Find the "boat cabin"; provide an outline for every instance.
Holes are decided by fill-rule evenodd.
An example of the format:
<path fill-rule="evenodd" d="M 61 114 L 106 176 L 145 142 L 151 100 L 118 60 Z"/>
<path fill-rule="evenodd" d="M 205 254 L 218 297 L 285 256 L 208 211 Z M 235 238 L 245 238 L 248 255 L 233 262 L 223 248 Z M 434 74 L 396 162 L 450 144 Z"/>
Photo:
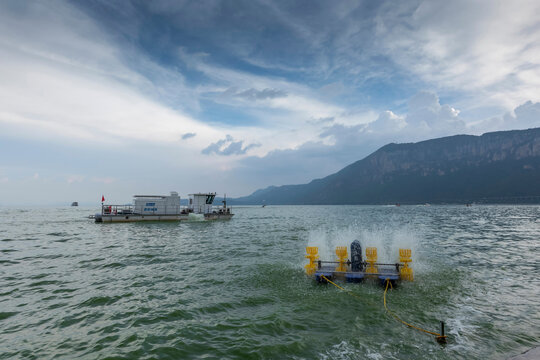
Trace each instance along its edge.
<path fill-rule="evenodd" d="M 171 214 L 178 214 L 181 212 L 180 197 L 176 191 L 172 191 L 169 196 L 155 195 L 134 195 L 133 204 L 133 213 L 145 215 L 160 214 L 166 215 Z"/>
<path fill-rule="evenodd" d="M 216 195 L 215 191 L 214 193 L 199 193 L 189 194 L 189 200 L 188 211 L 190 212 L 207 214 L 212 212 L 212 205 Z"/>
<path fill-rule="evenodd" d="M 231 215 L 231 208 L 226 207 L 226 201 L 224 198 L 222 207 L 212 207 L 217 193 L 198 193 L 190 194 L 188 206 L 181 206 L 181 199 L 177 192 L 172 191 L 169 196 L 163 195 L 134 195 L 133 204 L 119 205 L 102 204 L 102 208 L 101 215 L 116 216 L 127 216 L 131 215 L 150 216 L 164 216 L 171 215 L 186 216 L 190 213 L 203 214 L 206 216 L 209 214 L 218 216 L 225 215 Z"/>

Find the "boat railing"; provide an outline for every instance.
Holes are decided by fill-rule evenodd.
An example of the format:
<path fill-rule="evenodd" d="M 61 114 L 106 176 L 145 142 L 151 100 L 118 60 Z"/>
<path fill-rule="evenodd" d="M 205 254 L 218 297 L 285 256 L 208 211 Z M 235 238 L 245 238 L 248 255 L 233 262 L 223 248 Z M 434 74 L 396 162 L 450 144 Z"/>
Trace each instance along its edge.
<path fill-rule="evenodd" d="M 231 214 L 232 212 L 232 208 L 230 207 L 216 206 L 211 207 L 211 208 L 209 213 L 220 214 Z"/>
<path fill-rule="evenodd" d="M 151 215 L 149 214 L 164 215 L 177 215 L 188 214 L 188 210 L 187 206 L 177 205 L 168 205 L 157 207 L 153 207 L 149 208 L 146 206 L 139 205 L 141 206 L 134 206 L 134 210 L 133 210 L 135 214 L 146 214 Z"/>
<path fill-rule="evenodd" d="M 206 214 L 231 214 L 232 212 L 232 208 L 230 207 L 224 207 L 220 205 L 211 206 L 205 205 L 200 205 L 198 206 L 191 206 L 188 211 L 191 213 Z"/>
<path fill-rule="evenodd" d="M 131 204 L 119 205 L 110 204 L 106 204 L 102 206 L 102 215 L 125 215 L 129 214 L 150 215 L 175 215 L 188 214 L 188 210 L 187 206 L 175 205 L 171 205 L 159 207 L 152 207 L 150 211 L 148 206 L 136 206 Z"/>
<path fill-rule="evenodd" d="M 176 205 L 171 205 L 160 207 L 152 207 L 150 211 L 147 206 L 137 206 L 130 204 L 117 205 L 111 204 L 103 204 L 101 210 L 101 215 L 127 215 L 131 214 L 146 215 L 180 215 L 192 213 L 204 213 L 204 208 L 197 209 L 189 208 L 188 206 Z M 232 214 L 232 207 L 213 206 L 207 209 L 206 213 L 221 214 Z"/>
<path fill-rule="evenodd" d="M 102 205 L 101 214 L 104 215 L 109 215 L 126 214 L 130 214 L 134 213 L 133 209 L 133 205 L 129 204 L 117 205 L 110 204 L 106 204 L 108 205 Z"/>

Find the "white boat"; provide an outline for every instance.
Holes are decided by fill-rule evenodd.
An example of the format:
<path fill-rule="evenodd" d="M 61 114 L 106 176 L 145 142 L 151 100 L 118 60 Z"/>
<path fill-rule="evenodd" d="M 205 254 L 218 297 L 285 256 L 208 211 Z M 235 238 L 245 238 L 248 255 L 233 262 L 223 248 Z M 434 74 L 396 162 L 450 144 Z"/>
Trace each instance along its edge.
<path fill-rule="evenodd" d="M 187 206 L 182 206 L 180 201 L 181 199 L 177 192 L 172 191 L 169 195 L 135 195 L 132 204 L 122 205 L 102 204 L 101 209 L 101 213 L 96 213 L 94 217 L 95 222 L 126 222 L 149 221 L 180 221 L 198 218 L 205 220 L 229 219 L 234 216 L 230 207 L 227 207 L 226 198 L 223 201 L 223 206 L 212 206 L 217 193 L 201 193 L 189 194 L 189 202 Z"/>

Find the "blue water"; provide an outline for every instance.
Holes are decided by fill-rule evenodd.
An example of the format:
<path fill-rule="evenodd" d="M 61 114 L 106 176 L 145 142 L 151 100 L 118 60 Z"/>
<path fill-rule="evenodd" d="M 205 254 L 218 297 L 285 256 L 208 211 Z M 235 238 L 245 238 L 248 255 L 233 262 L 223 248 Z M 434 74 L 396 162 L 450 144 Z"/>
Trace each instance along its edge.
<path fill-rule="evenodd" d="M 86 217 L 97 209 L 83 208 L 33 209 L 0 209 L 0 359 L 156 359 L 262 359 L 506 359 L 540 343 L 540 251 L 540 206 L 269 206 L 234 208 L 236 215 L 231 221 L 167 223 L 96 224 Z M 450 343 L 440 346 L 433 337 L 401 325 L 385 312 L 382 302 L 384 289 L 374 283 L 340 284 L 361 298 L 353 297 L 330 285 L 318 285 L 303 273 L 305 246 L 319 246 L 323 257 L 333 260 L 333 247 L 348 244 L 358 238 L 364 246 L 377 246 L 380 260 L 396 261 L 399 247 L 412 248 L 415 282 L 402 284 L 388 294 L 389 307 L 406 321 L 436 332 L 441 319 L 445 321 Z"/>

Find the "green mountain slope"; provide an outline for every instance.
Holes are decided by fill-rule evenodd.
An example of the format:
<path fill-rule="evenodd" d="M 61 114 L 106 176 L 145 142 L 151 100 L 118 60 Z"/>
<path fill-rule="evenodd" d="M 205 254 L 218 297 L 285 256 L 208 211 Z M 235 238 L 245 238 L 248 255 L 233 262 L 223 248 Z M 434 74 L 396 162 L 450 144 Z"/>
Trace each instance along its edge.
<path fill-rule="evenodd" d="M 365 158 L 350 165 L 336 173 L 303 185 L 288 185 L 258 190 L 249 196 L 231 200 L 233 204 L 374 204 L 401 203 L 465 203 L 469 202 L 516 203 L 540 203 L 540 128 L 488 133 L 481 136 L 458 135 L 414 143 L 400 144 L 388 144 Z"/>

